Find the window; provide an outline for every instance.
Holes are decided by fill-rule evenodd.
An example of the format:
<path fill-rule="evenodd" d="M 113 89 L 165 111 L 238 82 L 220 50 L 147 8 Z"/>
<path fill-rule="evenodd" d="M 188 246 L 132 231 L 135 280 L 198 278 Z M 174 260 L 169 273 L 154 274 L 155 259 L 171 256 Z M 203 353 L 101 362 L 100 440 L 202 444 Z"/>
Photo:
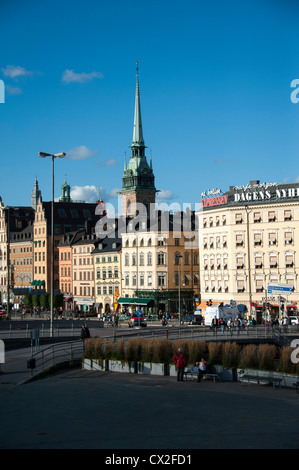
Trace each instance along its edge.
<path fill-rule="evenodd" d="M 70 210 L 72 217 L 78 217 L 78 213 L 77 209 L 70 209 Z"/>
<path fill-rule="evenodd" d="M 253 221 L 254 223 L 258 223 L 262 221 L 261 213 L 259 212 L 255 212 L 253 215 Z"/>
<path fill-rule="evenodd" d="M 293 254 L 287 254 L 285 260 L 286 268 L 291 267 L 295 266 L 294 265 L 294 258 Z"/>
<path fill-rule="evenodd" d="M 289 232 L 285 232 L 285 242 L 286 246 L 288 244 L 292 244 L 293 242 L 292 232 L 290 230 Z"/>
<path fill-rule="evenodd" d="M 275 211 L 269 211 L 268 214 L 268 222 L 271 222 L 276 220 L 276 218 Z"/>
<path fill-rule="evenodd" d="M 163 287 L 166 286 L 166 274 L 164 273 L 158 273 L 158 285 L 159 287 Z"/>
<path fill-rule="evenodd" d="M 101 286 L 97 286 L 97 295 L 101 295 Z"/>
<path fill-rule="evenodd" d="M 242 213 L 239 213 L 235 215 L 235 223 L 237 224 L 241 224 L 243 222 Z"/>
<path fill-rule="evenodd" d="M 147 255 L 147 265 L 150 266 L 152 265 L 152 254 L 150 251 Z"/>
<path fill-rule="evenodd" d="M 165 263 L 165 253 L 160 252 L 159 254 L 158 252 L 158 256 L 157 263 L 159 265 L 164 265 Z"/>
<path fill-rule="evenodd" d="M 270 255 L 269 261 L 270 267 L 271 268 L 277 268 L 278 264 L 278 259 L 277 255 Z"/>
<path fill-rule="evenodd" d="M 255 267 L 256 269 L 261 268 L 262 268 L 262 256 L 258 255 L 260 256 L 256 256 L 255 259 Z"/>
<path fill-rule="evenodd" d="M 262 234 L 260 233 L 254 233 L 254 246 L 261 246 L 262 244 Z"/>
<path fill-rule="evenodd" d="M 129 266 L 129 255 L 127 252 L 125 255 L 125 266 Z"/>
<path fill-rule="evenodd" d="M 84 217 L 86 217 L 88 219 L 92 218 L 91 217 L 90 211 L 87 209 L 83 209 L 83 213 Z"/>
<path fill-rule="evenodd" d="M 243 234 L 237 234 L 236 237 L 236 246 L 243 246 Z"/>
<path fill-rule="evenodd" d="M 269 235 L 269 245 L 276 245 L 277 243 L 277 237 L 276 232 L 270 232 Z"/>
<path fill-rule="evenodd" d="M 65 209 L 61 208 L 59 208 L 58 211 L 59 216 L 62 217 L 67 217 L 67 215 Z"/>
<path fill-rule="evenodd" d="M 263 292 L 264 288 L 263 287 L 263 280 L 261 279 L 257 279 L 256 282 L 256 292 Z"/>
<path fill-rule="evenodd" d="M 140 266 L 144 266 L 144 253 L 140 253 L 140 261 L 139 259 L 140 263 Z"/>
<path fill-rule="evenodd" d="M 245 292 L 245 284 L 244 280 L 237 280 L 237 291 L 238 293 Z"/>
<path fill-rule="evenodd" d="M 284 213 L 284 220 L 287 221 L 292 220 L 292 215 L 291 210 L 285 210 Z"/>

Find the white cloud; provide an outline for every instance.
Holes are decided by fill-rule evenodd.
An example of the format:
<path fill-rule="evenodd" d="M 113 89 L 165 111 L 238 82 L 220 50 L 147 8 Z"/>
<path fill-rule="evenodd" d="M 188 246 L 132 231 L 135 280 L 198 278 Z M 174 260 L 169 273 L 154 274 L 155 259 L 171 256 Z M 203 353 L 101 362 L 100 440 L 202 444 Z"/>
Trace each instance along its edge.
<path fill-rule="evenodd" d="M 66 69 L 63 73 L 62 77 L 62 81 L 68 84 L 69 83 L 84 83 L 92 81 L 95 78 L 103 78 L 103 74 L 100 72 L 81 73 L 77 73 L 72 70 L 68 69 Z"/>
<path fill-rule="evenodd" d="M 5 90 L 9 93 L 7 94 L 13 95 L 17 95 L 22 94 L 22 90 L 18 87 L 14 87 L 8 84 L 6 84 L 5 86 Z"/>
<path fill-rule="evenodd" d="M 79 146 L 69 150 L 67 153 L 67 159 L 70 160 L 82 160 L 87 159 L 97 154 L 99 152 L 96 150 L 91 150 L 87 148 L 87 147 L 83 145 L 84 146 Z"/>
<path fill-rule="evenodd" d="M 99 199 L 100 195 L 100 188 L 95 186 L 96 185 L 86 185 L 84 186 L 74 186 L 71 188 L 70 195 L 72 200 L 75 201 L 82 201 L 90 203 L 94 203 L 95 202 Z"/>
<path fill-rule="evenodd" d="M 157 199 L 162 200 L 169 200 L 173 198 L 173 194 L 172 191 L 168 190 L 161 190 L 157 195 Z"/>
<path fill-rule="evenodd" d="M 114 159 L 109 159 L 105 161 L 104 164 L 106 166 L 112 166 L 116 165 L 116 160 Z"/>
<path fill-rule="evenodd" d="M 109 196 L 112 198 L 120 196 L 119 195 L 118 193 L 122 190 L 119 188 L 112 188 L 109 192 Z"/>
<path fill-rule="evenodd" d="M 3 68 L 2 71 L 4 75 L 4 76 L 15 79 L 21 76 L 25 76 L 32 75 L 32 72 L 27 70 L 24 68 L 20 66 L 7 65 L 6 68 Z"/>

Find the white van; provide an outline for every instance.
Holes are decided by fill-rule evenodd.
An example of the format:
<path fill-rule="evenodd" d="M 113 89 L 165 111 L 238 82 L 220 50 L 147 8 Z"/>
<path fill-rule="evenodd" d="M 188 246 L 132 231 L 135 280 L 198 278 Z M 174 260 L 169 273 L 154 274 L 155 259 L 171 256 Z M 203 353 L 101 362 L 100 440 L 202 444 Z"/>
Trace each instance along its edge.
<path fill-rule="evenodd" d="M 234 321 L 237 316 L 240 318 L 240 313 L 235 305 L 235 307 L 223 306 L 225 307 L 207 307 L 205 312 L 204 321 L 205 325 L 210 326 L 211 326 L 213 318 L 216 317 L 219 322 L 219 318 L 223 318 L 226 324 L 231 317 L 233 321 Z"/>

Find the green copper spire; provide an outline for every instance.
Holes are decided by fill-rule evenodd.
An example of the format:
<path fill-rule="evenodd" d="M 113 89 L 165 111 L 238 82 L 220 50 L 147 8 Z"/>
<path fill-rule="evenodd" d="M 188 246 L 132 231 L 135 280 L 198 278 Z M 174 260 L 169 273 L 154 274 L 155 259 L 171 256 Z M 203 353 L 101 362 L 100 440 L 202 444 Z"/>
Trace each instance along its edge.
<path fill-rule="evenodd" d="M 137 61 L 136 89 L 135 98 L 134 127 L 133 130 L 133 139 L 131 147 L 132 155 L 127 165 L 125 161 L 122 190 L 122 191 L 139 190 L 150 190 L 155 191 L 155 180 L 151 165 L 148 164 L 145 154 L 145 146 L 143 138 L 142 122 L 141 117 L 140 95 L 139 86 L 138 63 Z"/>
<path fill-rule="evenodd" d="M 133 139 L 132 143 L 132 147 L 138 146 L 140 147 L 144 147 L 143 133 L 142 126 L 141 110 L 140 103 L 139 81 L 138 69 L 138 65 L 139 63 L 137 61 L 136 87 L 135 106 L 134 118 Z"/>

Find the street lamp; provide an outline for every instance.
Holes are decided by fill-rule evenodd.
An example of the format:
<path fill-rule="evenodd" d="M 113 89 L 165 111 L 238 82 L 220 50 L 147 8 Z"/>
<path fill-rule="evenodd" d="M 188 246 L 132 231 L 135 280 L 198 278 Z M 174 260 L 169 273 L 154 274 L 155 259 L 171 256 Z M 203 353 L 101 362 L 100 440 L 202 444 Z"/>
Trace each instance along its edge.
<path fill-rule="evenodd" d="M 59 153 L 53 154 L 42 152 L 38 152 L 38 156 L 42 158 L 51 157 L 52 159 L 52 192 L 51 215 L 51 300 L 50 323 L 50 336 L 53 337 L 53 317 L 54 317 L 53 313 L 54 291 L 54 162 L 55 158 L 63 158 L 67 155 L 64 153 Z"/>
<path fill-rule="evenodd" d="M 181 309 L 180 304 L 181 306 L 180 297 L 180 285 L 181 281 L 180 276 L 180 258 L 184 257 L 178 253 L 175 255 L 178 262 L 178 278 L 179 283 L 178 287 L 179 287 L 178 291 L 179 297 L 179 326 L 181 323 Z"/>

